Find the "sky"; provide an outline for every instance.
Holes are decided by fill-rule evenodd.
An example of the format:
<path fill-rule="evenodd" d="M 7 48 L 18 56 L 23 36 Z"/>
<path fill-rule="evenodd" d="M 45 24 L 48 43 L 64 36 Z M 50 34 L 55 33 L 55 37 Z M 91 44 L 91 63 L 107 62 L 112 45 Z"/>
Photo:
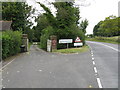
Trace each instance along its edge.
<path fill-rule="evenodd" d="M 89 24 L 86 30 L 87 32 L 87 34 L 91 34 L 93 33 L 93 29 L 96 24 L 100 21 L 105 19 L 107 17 L 111 15 L 119 16 L 118 15 L 118 3 L 120 0 L 76 0 L 76 3 L 75 4 L 79 7 L 80 11 L 80 15 L 81 19 L 79 20 L 82 20 L 87 19 L 89 22 Z M 55 1 L 53 0 L 36 0 L 38 2 L 40 2 L 44 4 L 51 9 L 51 10 L 55 17 L 55 12 L 56 10 L 53 5 L 52 5 L 48 2 Z M 41 13 L 44 12 L 43 9 L 38 5 L 40 4 L 36 4 L 35 1 L 35 0 L 31 0 L 27 0 L 28 4 L 31 5 L 36 8 L 37 11 L 38 9 L 38 12 L 36 12 L 36 16 L 37 15 L 39 11 Z M 35 24 L 36 26 L 36 23 Z"/>

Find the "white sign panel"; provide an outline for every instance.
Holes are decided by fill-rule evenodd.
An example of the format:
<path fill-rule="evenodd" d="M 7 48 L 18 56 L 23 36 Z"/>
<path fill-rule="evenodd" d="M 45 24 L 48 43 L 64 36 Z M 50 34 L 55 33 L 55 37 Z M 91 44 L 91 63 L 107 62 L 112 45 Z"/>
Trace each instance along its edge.
<path fill-rule="evenodd" d="M 61 39 L 60 38 L 59 43 L 72 43 L 73 41 L 73 39 Z"/>
<path fill-rule="evenodd" d="M 47 51 L 50 52 L 51 52 L 51 40 L 47 40 Z"/>
<path fill-rule="evenodd" d="M 74 43 L 74 46 L 83 46 L 83 43 Z"/>

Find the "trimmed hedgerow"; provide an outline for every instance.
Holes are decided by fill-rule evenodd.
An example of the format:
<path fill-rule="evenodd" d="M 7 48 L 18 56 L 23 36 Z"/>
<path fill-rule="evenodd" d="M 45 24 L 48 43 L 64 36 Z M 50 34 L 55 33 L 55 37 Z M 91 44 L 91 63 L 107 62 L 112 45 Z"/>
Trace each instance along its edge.
<path fill-rule="evenodd" d="M 20 52 L 20 47 L 22 43 L 22 38 L 21 40 L 22 34 L 22 33 L 18 31 L 12 31 L 8 30 L 10 31 L 6 31 L 2 33 L 2 58 L 4 59 L 8 57 L 16 54 Z"/>

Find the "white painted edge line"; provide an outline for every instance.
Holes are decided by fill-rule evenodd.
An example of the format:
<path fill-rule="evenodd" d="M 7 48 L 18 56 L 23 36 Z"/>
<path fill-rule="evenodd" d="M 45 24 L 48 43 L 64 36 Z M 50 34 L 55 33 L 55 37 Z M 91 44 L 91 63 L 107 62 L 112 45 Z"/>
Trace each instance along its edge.
<path fill-rule="evenodd" d="M 89 42 L 92 43 L 103 45 L 112 49 L 118 52 L 120 52 L 119 50 L 108 45 L 106 45 L 102 43 L 94 42 Z"/>
<path fill-rule="evenodd" d="M 95 73 L 97 73 L 97 68 L 95 66 L 94 69 Z"/>
<path fill-rule="evenodd" d="M 14 61 L 16 59 L 14 59 L 8 63 L 0 69 L 1 72 L 2 70 L 2 69 L 6 67 Z"/>
<path fill-rule="evenodd" d="M 101 83 L 100 78 L 97 78 L 97 81 L 99 88 L 103 88 Z"/>

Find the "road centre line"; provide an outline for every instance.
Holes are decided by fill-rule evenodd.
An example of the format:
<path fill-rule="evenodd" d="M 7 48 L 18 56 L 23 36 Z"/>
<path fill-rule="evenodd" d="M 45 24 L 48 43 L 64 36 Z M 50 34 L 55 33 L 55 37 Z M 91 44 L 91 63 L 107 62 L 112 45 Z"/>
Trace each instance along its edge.
<path fill-rule="evenodd" d="M 95 73 L 97 73 L 97 68 L 95 66 L 94 69 Z"/>
<path fill-rule="evenodd" d="M 90 45 L 87 45 L 90 47 L 92 57 L 93 63 L 93 65 L 96 65 L 95 64 L 94 58 L 95 59 L 93 56 L 93 52 L 92 49 Z M 100 79 L 101 78 L 97 78 L 98 87 L 101 88 L 103 88 L 101 83 Z M 96 67 L 94 66 L 95 76 L 96 75 L 98 77 L 98 72 Z"/>
<path fill-rule="evenodd" d="M 94 60 L 94 58 L 91 59 Z"/>
<path fill-rule="evenodd" d="M 95 65 L 95 61 L 93 61 L 93 65 Z"/>
<path fill-rule="evenodd" d="M 100 78 L 97 78 L 97 80 L 99 88 L 103 88 L 101 83 Z"/>

